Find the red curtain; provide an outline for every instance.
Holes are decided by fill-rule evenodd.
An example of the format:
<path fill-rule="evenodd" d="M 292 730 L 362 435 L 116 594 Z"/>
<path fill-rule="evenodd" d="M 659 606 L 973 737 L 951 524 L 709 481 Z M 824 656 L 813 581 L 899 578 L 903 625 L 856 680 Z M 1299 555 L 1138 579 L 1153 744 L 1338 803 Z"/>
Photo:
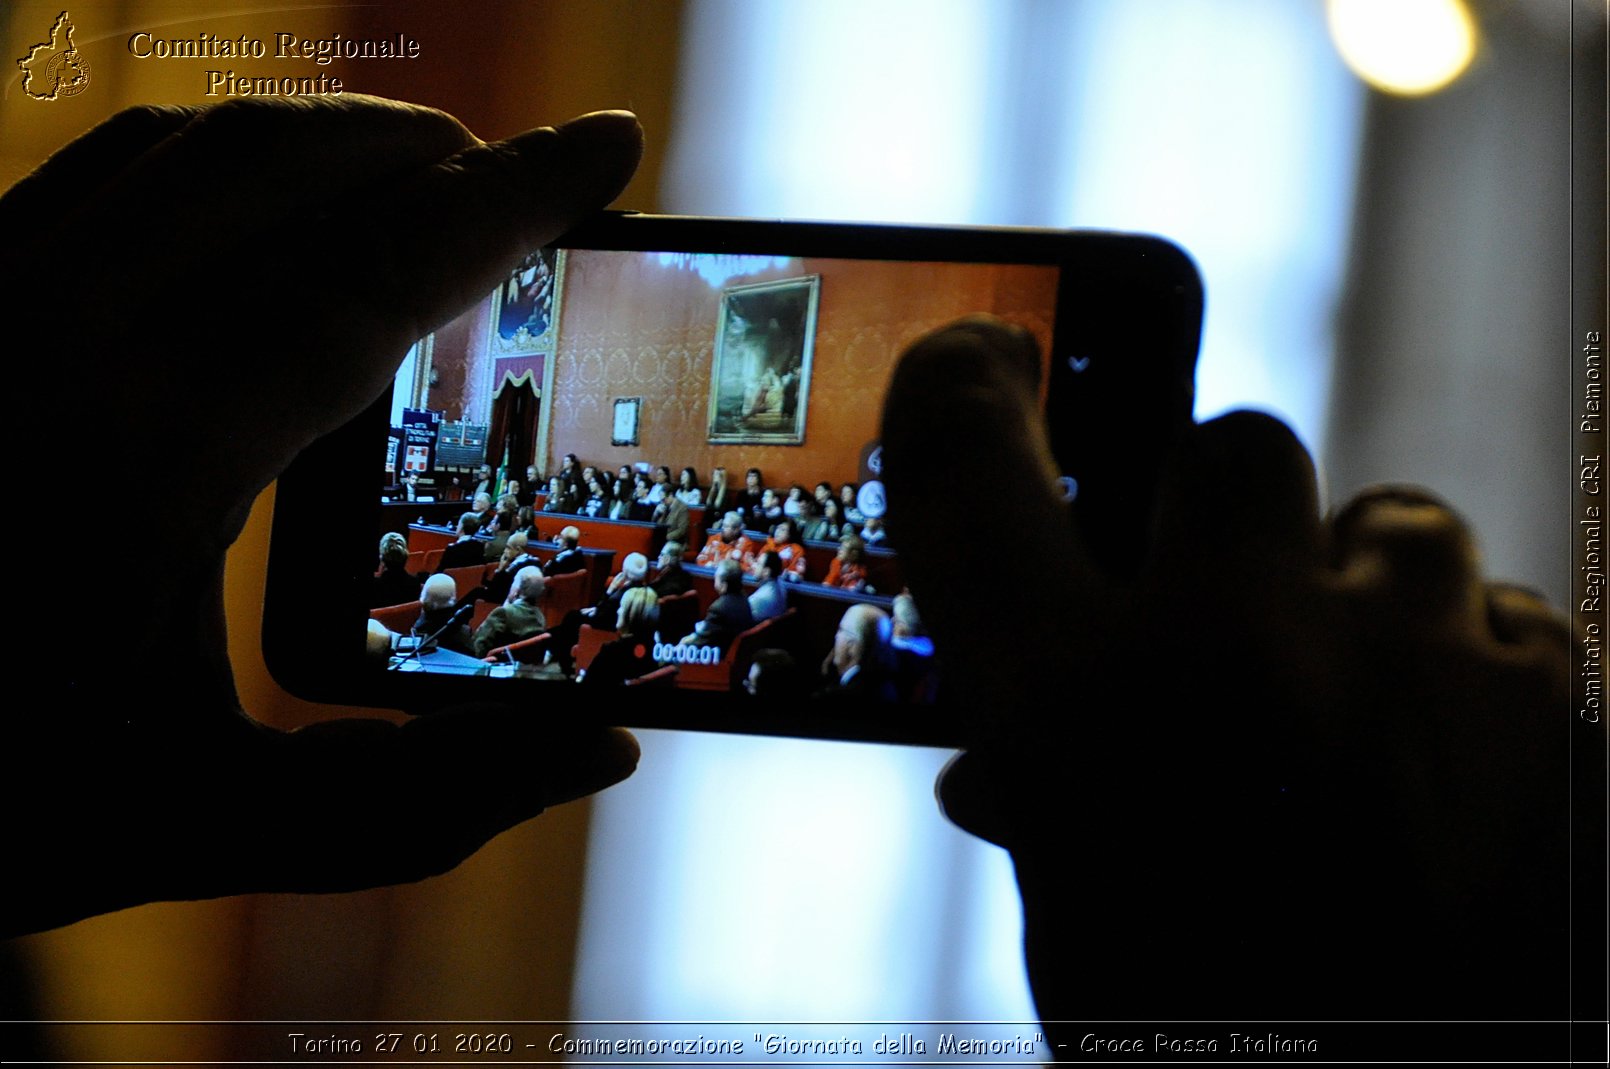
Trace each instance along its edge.
<path fill-rule="evenodd" d="M 509 476 L 524 482 L 525 466 L 532 463 L 540 408 L 540 402 L 532 377 L 526 376 L 517 385 L 506 378 L 494 396 L 489 427 L 487 462 L 496 468 L 507 457 Z"/>

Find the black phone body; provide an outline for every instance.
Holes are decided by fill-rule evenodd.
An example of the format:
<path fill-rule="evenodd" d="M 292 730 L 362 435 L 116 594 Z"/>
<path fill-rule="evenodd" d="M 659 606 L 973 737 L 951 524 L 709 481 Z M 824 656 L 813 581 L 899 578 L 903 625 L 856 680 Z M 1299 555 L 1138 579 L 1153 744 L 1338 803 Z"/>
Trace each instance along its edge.
<path fill-rule="evenodd" d="M 399 648 L 382 660 L 365 647 L 379 536 L 396 530 L 423 561 L 454 537 L 441 526 L 471 506 L 486 463 L 494 490 L 533 467 L 547 480 L 567 458 L 634 479 L 638 470 L 722 467 L 741 490 L 747 468 L 760 468 L 766 489 L 857 484 L 845 501 L 878 510 L 880 396 L 900 352 L 923 333 L 970 314 L 988 313 L 1029 328 L 1041 342 L 1048 427 L 1082 535 L 1100 563 L 1121 574 L 1139 560 L 1161 460 L 1190 419 L 1203 294 L 1191 259 L 1163 238 L 1102 232 L 911 227 L 661 217 L 609 212 L 531 256 L 495 293 L 420 345 L 406 375 L 362 417 L 309 447 L 278 481 L 263 632 L 267 664 L 284 687 L 309 700 L 423 711 L 466 702 L 501 701 L 557 721 L 951 745 L 965 743 L 964 719 L 945 699 L 941 649 L 916 687 L 886 688 L 877 702 L 846 701 L 833 671 L 817 679 L 844 611 L 865 602 L 887 613 L 901 586 L 897 530 L 864 558 L 872 590 L 848 591 L 819 581 L 836 545 L 802 542 L 809 569 L 786 588 L 790 620 L 717 656 L 654 640 L 637 652 L 667 667 L 650 686 L 586 687 L 508 653 L 438 659 Z M 581 529 L 589 553 L 588 604 L 635 546 L 653 560 L 665 530 L 642 513 L 614 518 L 538 512 L 536 546 L 560 524 Z M 993 530 L 988 503 L 995 488 L 958 488 L 954 538 L 991 542 L 1000 550 L 989 569 L 966 579 L 978 587 L 981 641 L 1008 642 L 1014 622 L 988 619 L 989 584 L 1030 581 L 1030 564 L 1010 556 L 1011 533 Z M 743 687 L 749 661 L 772 641 L 795 662 L 788 695 L 756 698 Z M 712 603 L 711 574 L 692 561 L 720 517 L 695 515 L 686 554 L 701 613 Z M 382 437 L 388 470 L 373 478 Z"/>

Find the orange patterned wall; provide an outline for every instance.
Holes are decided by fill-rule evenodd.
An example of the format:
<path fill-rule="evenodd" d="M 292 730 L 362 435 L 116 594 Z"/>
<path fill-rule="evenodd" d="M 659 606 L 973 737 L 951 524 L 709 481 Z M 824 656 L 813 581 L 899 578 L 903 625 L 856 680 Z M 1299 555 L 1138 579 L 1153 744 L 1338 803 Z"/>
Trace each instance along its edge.
<path fill-rule="evenodd" d="M 695 467 L 704 481 L 718 464 L 740 481 L 746 467 L 760 467 L 768 485 L 854 480 L 862 447 L 877 435 L 882 394 L 901 350 L 922 334 L 964 315 L 986 311 L 1029 328 L 1048 348 L 1055 301 L 1056 269 L 1013 265 L 908 263 L 796 259 L 786 265 L 726 279 L 727 286 L 817 274 L 821 284 L 804 445 L 713 445 L 706 441 L 711 365 L 721 291 L 689 267 L 660 263 L 655 254 L 573 251 L 568 254 L 553 389 L 547 470 L 556 470 L 559 457 L 573 451 L 585 462 L 611 467 L 639 462 Z M 614 398 L 643 396 L 638 447 L 610 446 Z"/>

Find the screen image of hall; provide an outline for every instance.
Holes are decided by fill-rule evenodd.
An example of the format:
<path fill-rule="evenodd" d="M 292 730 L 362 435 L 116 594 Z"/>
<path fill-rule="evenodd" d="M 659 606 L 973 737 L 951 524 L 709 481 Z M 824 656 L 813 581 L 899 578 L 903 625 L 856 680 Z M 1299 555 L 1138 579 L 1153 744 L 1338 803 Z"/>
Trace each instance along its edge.
<path fill-rule="evenodd" d="M 478 306 L 421 341 L 397 375 L 380 530 L 405 537 L 415 575 L 441 569 L 440 551 L 465 532 L 446 532 L 470 510 L 481 514 L 488 578 L 498 571 L 511 530 L 530 533 L 531 555 L 552 560 L 552 543 L 566 526 L 579 528 L 591 575 L 566 605 L 593 605 L 640 551 L 657 567 L 668 535 L 680 542 L 700 605 L 688 618 L 703 620 L 716 596 L 714 564 L 701 555 L 732 511 L 743 516 L 745 591 L 764 583 L 764 551 L 780 543 L 773 526 L 785 516 L 800 522 L 790 534 L 802 551 L 783 549 L 789 604 L 806 636 L 801 664 L 818 662 L 849 597 L 889 612 L 904 585 L 898 569 L 898 535 L 881 530 L 874 454 L 884 392 L 902 352 L 918 338 L 963 316 L 984 312 L 1022 326 L 1049 350 L 1058 285 L 1058 269 L 1040 265 L 880 261 L 725 254 L 544 250 Z M 840 538 L 853 533 L 865 539 L 862 589 L 843 581 Z M 652 508 L 682 484 L 686 468 L 697 488 L 685 517 Z M 490 522 L 511 500 L 532 509 L 516 522 Z M 387 626 L 402 633 L 406 610 L 398 605 Z M 469 577 L 457 594 L 487 596 Z M 714 501 L 716 472 L 726 473 L 725 495 Z M 572 629 L 560 632 L 564 655 L 577 637 Z M 640 474 L 649 485 L 630 508 Z M 839 504 L 822 507 L 824 483 Z M 550 631 L 562 621 L 544 614 Z"/>

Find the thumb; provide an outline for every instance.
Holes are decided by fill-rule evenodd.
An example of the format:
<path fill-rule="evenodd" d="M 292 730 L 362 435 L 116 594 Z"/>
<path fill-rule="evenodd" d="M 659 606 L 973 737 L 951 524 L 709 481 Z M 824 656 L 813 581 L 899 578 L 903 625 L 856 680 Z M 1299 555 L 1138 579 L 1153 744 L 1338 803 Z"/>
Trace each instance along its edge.
<path fill-rule="evenodd" d="M 898 545 L 907 581 L 944 661 L 944 696 L 964 702 L 974 742 L 1005 739 L 1029 727 L 1036 677 L 1032 671 L 999 671 L 994 634 L 1003 626 L 1038 648 L 1022 651 L 1030 665 L 1076 637 L 1065 629 L 1083 627 L 1091 574 L 1059 487 L 1038 397 L 1041 355 L 1031 334 L 997 320 L 980 317 L 959 322 L 920 339 L 901 358 L 884 405 L 882 436 L 892 540 Z M 975 537 L 961 536 L 949 522 L 961 500 L 989 502 Z M 980 634 L 985 613 L 991 626 Z"/>
<path fill-rule="evenodd" d="M 284 791 L 262 791 L 275 799 L 275 809 L 259 818 L 259 831 L 243 864 L 262 857 L 266 868 L 251 884 L 266 888 L 276 875 L 290 891 L 337 891 L 417 880 L 449 870 L 497 835 L 553 806 L 599 791 L 628 777 L 640 755 L 635 738 L 619 728 L 555 731 L 533 722 L 528 713 L 504 707 L 460 708 L 416 718 L 400 726 L 385 721 L 352 719 L 328 722 L 285 735 L 268 749 L 266 770 L 280 782 L 299 785 L 289 800 Z M 264 845 L 284 836 L 286 853 Z M 286 857 L 304 858 L 305 864 L 285 865 Z"/>

